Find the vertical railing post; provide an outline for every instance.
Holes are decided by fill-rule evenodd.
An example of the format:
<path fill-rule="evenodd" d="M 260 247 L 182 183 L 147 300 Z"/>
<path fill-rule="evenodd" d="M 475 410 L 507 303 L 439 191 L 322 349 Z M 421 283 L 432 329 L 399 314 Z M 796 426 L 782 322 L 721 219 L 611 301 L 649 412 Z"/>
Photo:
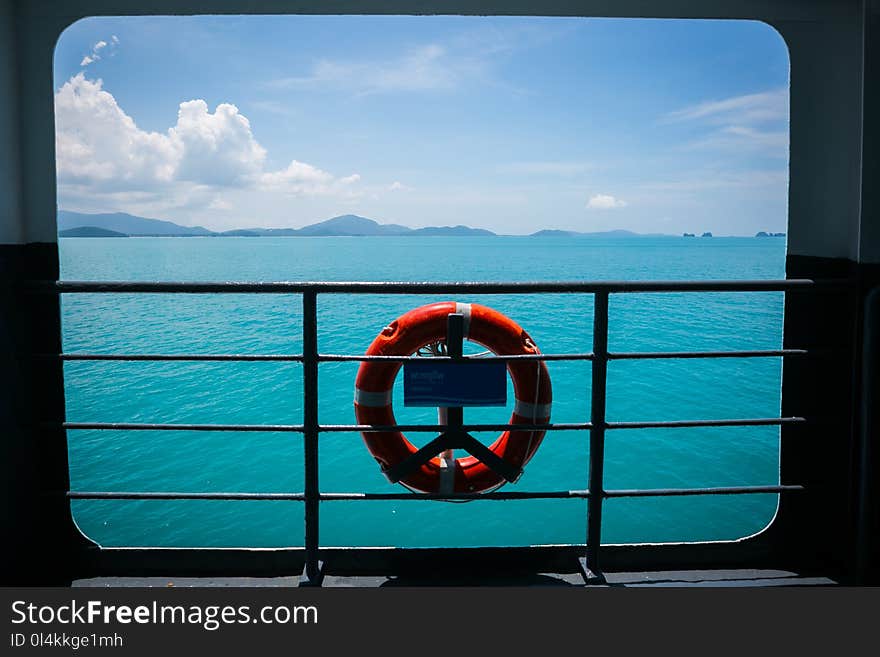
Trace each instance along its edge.
<path fill-rule="evenodd" d="M 464 329 L 464 316 L 460 313 L 450 313 L 447 318 L 446 354 L 453 359 L 462 359 L 463 355 Z M 455 468 L 455 450 L 451 448 L 445 450 L 440 454 L 441 462 L 441 472 L 438 492 L 449 493 L 454 492 Z M 449 425 L 448 434 L 462 434 L 463 416 L 463 407 L 445 407 L 438 409 L 438 419 L 440 424 Z"/>
<path fill-rule="evenodd" d="M 608 292 L 596 292 L 594 307 L 592 376 L 591 391 L 591 419 L 589 469 L 589 489 L 586 558 L 581 560 L 582 574 L 588 584 L 604 583 L 605 579 L 601 571 L 599 557 L 601 542 L 602 511 L 605 494 L 604 487 L 604 449 L 606 425 L 606 395 L 608 348 L 608 326 L 609 296 Z"/>
<path fill-rule="evenodd" d="M 461 359 L 463 356 L 463 337 L 464 315 L 457 313 L 452 313 L 447 316 L 447 336 L 446 341 L 447 355 L 453 359 Z M 447 423 L 450 427 L 452 431 L 460 431 L 463 423 L 463 407 L 449 407 L 447 410 Z"/>
<path fill-rule="evenodd" d="M 305 521 L 305 546 L 306 558 L 304 570 L 300 582 L 300 586 L 320 586 L 323 578 L 323 565 L 319 560 L 319 506 L 320 494 L 318 478 L 319 471 L 318 365 L 317 312 L 317 292 L 308 288 L 302 295 L 303 311 L 303 396 Z"/>

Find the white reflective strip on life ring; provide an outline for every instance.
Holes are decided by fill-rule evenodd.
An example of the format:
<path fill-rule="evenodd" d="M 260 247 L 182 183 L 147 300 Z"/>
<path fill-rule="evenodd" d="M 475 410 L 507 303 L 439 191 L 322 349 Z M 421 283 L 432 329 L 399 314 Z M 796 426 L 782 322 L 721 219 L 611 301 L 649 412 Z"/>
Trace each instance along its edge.
<path fill-rule="evenodd" d="M 466 338 L 469 336 L 469 332 L 471 319 L 471 304 L 456 302 L 455 312 L 463 315 L 463 337 Z"/>
<path fill-rule="evenodd" d="M 354 402 L 360 406 L 373 407 L 384 407 L 392 405 L 392 389 L 377 392 L 371 391 L 366 391 L 356 387 L 355 389 Z"/>
<path fill-rule="evenodd" d="M 537 405 L 517 399 L 515 401 L 514 413 L 520 417 L 533 418 L 549 418 L 551 414 L 551 404 L 539 404 Z"/>

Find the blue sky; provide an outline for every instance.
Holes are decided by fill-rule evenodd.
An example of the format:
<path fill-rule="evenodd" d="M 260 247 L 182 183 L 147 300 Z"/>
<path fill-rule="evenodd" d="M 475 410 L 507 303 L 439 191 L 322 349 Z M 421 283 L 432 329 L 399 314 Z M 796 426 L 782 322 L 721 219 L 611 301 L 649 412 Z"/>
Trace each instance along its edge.
<path fill-rule="evenodd" d="M 286 17 L 140 17 L 84 19 L 65 30 L 55 50 L 56 134 L 60 208 L 89 212 L 123 211 L 214 228 L 300 226 L 347 212 L 410 226 L 466 224 L 513 235 L 549 228 L 589 231 L 622 228 L 640 232 L 750 234 L 760 230 L 784 231 L 787 219 L 789 55 L 780 35 L 763 23 L 739 21 L 687 21 L 482 17 Z"/>

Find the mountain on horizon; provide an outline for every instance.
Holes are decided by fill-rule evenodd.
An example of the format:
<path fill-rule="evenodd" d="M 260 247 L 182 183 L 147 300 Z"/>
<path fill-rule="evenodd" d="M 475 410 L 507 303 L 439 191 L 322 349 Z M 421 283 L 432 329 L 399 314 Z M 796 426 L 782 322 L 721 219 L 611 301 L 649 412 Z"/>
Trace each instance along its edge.
<path fill-rule="evenodd" d="M 59 237 L 129 237 L 129 235 L 124 233 L 104 228 L 92 226 L 82 226 L 58 231 Z"/>
<path fill-rule="evenodd" d="M 212 231 L 201 226 L 184 226 L 170 221 L 136 216 L 124 212 L 91 214 L 59 210 L 58 215 L 58 230 L 61 237 L 87 236 L 81 231 L 70 231 L 87 228 L 111 231 L 131 236 L 204 236 L 227 237 L 307 237 L 330 236 L 360 237 L 365 236 L 495 236 L 494 232 L 485 229 L 468 227 L 464 225 L 412 228 L 398 224 L 384 224 L 362 216 L 351 214 L 337 216 L 299 228 L 242 228 L 223 231 Z M 658 233 L 642 234 L 622 229 L 594 232 L 585 232 L 551 229 L 545 229 L 532 233 L 529 237 L 641 237 L 664 236 Z"/>
<path fill-rule="evenodd" d="M 415 229 L 397 224 L 381 224 L 374 220 L 351 214 L 338 216 L 299 228 L 247 228 L 215 232 L 199 226 L 183 226 L 170 221 L 146 218 L 124 213 L 89 214 L 60 210 L 58 214 L 58 231 L 66 236 L 75 236 L 68 233 L 71 229 L 94 227 L 134 236 L 236 236 L 240 237 L 279 236 L 404 236 L 408 235 L 491 236 L 496 234 L 484 229 L 471 228 L 463 225 L 419 228 Z"/>
<path fill-rule="evenodd" d="M 200 226 L 184 226 L 168 221 L 142 217 L 120 212 L 114 213 L 86 214 L 63 210 L 59 210 L 57 220 L 59 232 L 76 228 L 91 227 L 100 228 L 128 235 L 147 236 L 191 236 L 212 235 L 214 232 Z"/>
<path fill-rule="evenodd" d="M 397 224 L 381 224 L 377 221 L 360 216 L 348 214 L 339 216 L 298 229 L 292 229 L 296 235 L 305 236 L 409 236 L 413 235 L 436 236 L 492 236 L 496 234 L 486 229 L 472 228 L 464 225 L 450 226 L 435 226 L 420 228 L 412 228 Z"/>
<path fill-rule="evenodd" d="M 463 235 L 474 236 L 495 236 L 495 233 L 486 229 L 473 228 L 462 225 L 444 226 L 436 227 L 436 226 L 413 229 L 408 234 L 430 236 L 459 236 Z"/>
<path fill-rule="evenodd" d="M 349 214 L 335 217 L 306 226 L 296 231 L 298 235 L 309 236 L 363 236 L 386 235 L 399 235 L 409 233 L 412 229 L 401 225 L 393 224 L 381 224 L 371 219 L 356 215 Z"/>

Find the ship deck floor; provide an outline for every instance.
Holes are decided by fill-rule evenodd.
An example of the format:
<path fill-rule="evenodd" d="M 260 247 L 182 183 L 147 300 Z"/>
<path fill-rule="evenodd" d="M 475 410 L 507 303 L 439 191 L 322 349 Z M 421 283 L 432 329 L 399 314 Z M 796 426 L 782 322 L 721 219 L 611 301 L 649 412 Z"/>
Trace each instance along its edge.
<path fill-rule="evenodd" d="M 706 570 L 631 572 L 606 573 L 606 586 L 619 587 L 762 587 L 785 586 L 837 586 L 838 582 L 828 577 L 803 574 L 784 570 L 750 569 L 732 569 L 728 570 Z M 577 573 L 540 573 L 526 576 L 450 578 L 387 577 L 383 576 L 349 576 L 327 575 L 322 583 L 324 587 L 347 588 L 454 586 L 584 586 L 583 578 Z M 298 587 L 299 575 L 293 576 L 264 578 L 242 577 L 100 577 L 76 580 L 71 586 L 79 587 Z"/>

